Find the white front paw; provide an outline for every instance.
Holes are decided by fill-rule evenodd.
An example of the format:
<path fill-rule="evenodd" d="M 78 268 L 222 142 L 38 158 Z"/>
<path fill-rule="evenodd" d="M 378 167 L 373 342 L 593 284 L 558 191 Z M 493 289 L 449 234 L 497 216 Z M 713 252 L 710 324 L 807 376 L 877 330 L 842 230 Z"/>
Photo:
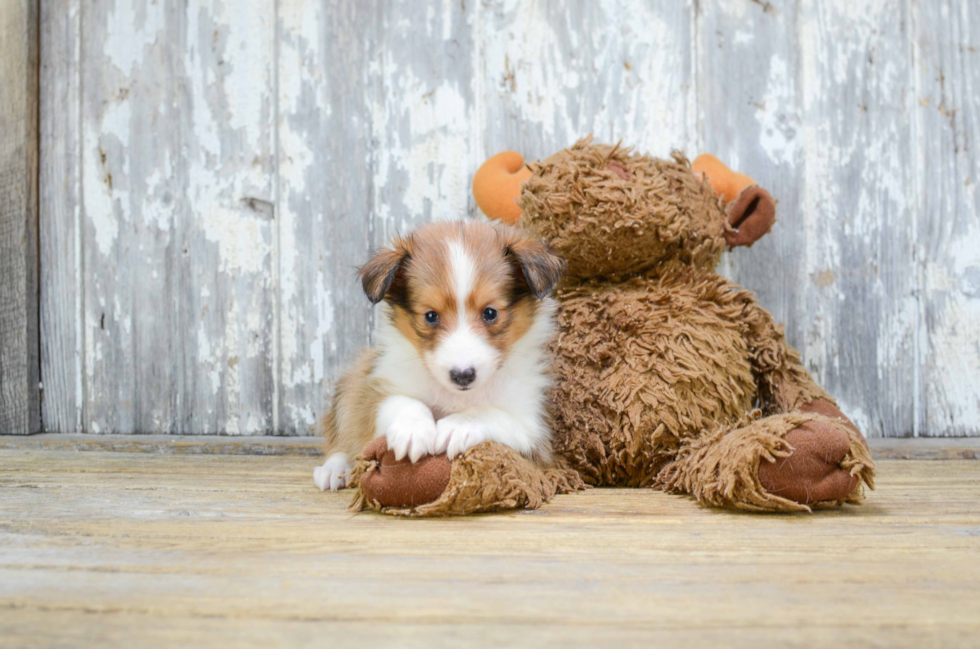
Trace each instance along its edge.
<path fill-rule="evenodd" d="M 403 408 L 388 427 L 386 435 L 388 449 L 394 452 L 395 460 L 401 460 L 407 456 L 413 464 L 424 456 L 434 454 L 436 433 L 436 425 L 431 411 L 422 403 L 409 407 Z"/>
<path fill-rule="evenodd" d="M 486 425 L 481 419 L 462 413 L 447 416 L 437 422 L 436 452 L 446 452 L 447 456 L 451 459 L 488 439 Z"/>
<path fill-rule="evenodd" d="M 328 490 L 335 491 L 346 487 L 346 479 L 351 470 L 346 453 L 335 453 L 326 460 L 323 465 L 315 468 L 313 476 L 315 485 L 322 491 Z"/>

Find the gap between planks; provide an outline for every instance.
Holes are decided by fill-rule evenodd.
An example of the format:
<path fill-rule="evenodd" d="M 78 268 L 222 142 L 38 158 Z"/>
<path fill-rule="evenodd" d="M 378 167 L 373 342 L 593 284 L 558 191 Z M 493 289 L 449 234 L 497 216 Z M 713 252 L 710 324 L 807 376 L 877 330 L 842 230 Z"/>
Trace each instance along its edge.
<path fill-rule="evenodd" d="M 0 449 L 34 449 L 152 453 L 190 455 L 286 455 L 315 456 L 322 455 L 322 445 L 319 436 L 260 436 L 176 435 L 125 435 L 109 434 L 105 435 L 44 433 L 28 436 L 0 435 Z M 980 438 L 874 438 L 868 441 L 875 460 L 891 459 L 912 460 L 975 460 L 980 458 Z"/>

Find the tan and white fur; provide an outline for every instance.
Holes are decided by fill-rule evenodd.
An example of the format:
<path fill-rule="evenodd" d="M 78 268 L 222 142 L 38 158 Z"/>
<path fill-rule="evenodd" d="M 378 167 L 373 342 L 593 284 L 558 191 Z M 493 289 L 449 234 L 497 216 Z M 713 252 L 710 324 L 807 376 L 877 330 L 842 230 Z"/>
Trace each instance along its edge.
<path fill-rule="evenodd" d="M 479 221 L 430 224 L 380 250 L 359 272 L 367 296 L 373 303 L 384 302 L 376 347 L 367 350 L 338 383 L 331 410 L 319 423 L 326 442 L 327 461 L 314 471 L 314 482 L 321 490 L 345 488 L 351 461 L 372 438 L 384 435 L 396 458 L 414 462 L 426 455 L 446 453 L 450 459 L 487 440 L 502 443 L 531 458 L 548 459 L 551 451 L 551 434 L 545 402 L 549 379 L 546 345 L 552 334 L 553 303 L 548 296 L 565 264 L 549 247 L 513 227 Z"/>

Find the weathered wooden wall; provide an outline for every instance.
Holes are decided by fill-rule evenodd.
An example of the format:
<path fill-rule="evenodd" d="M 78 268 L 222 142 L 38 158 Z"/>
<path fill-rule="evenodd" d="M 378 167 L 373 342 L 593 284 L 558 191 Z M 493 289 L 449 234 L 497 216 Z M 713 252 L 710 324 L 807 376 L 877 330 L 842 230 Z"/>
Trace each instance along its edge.
<path fill-rule="evenodd" d="M 980 25 L 980 0 L 683 1 L 539 1 L 372 2 L 366 1 L 48 0 L 42 4 L 41 135 L 42 366 L 44 426 L 55 431 L 308 434 L 342 366 L 370 339 L 373 315 L 354 280 L 354 267 L 391 233 L 429 220 L 474 214 L 468 180 L 485 156 L 512 147 L 533 158 L 549 155 L 591 131 L 601 140 L 621 140 L 653 153 L 712 151 L 762 182 L 779 200 L 780 223 L 767 239 L 726 259 L 726 272 L 760 293 L 816 375 L 870 435 L 980 435 Z"/>
<path fill-rule="evenodd" d="M 38 58 L 39 52 L 37 0 L 0 0 L 0 434 L 29 434 L 41 430 L 39 382 L 40 361 L 38 335 Z"/>

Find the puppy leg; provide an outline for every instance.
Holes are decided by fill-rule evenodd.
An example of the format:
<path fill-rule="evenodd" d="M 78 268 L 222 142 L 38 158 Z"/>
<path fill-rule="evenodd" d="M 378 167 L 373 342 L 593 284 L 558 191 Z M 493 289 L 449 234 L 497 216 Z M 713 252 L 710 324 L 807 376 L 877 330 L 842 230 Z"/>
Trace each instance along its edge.
<path fill-rule="evenodd" d="M 335 491 L 346 487 L 346 476 L 351 472 L 351 467 L 348 461 L 348 457 L 346 453 L 339 452 L 333 454 L 325 461 L 323 465 L 315 468 L 313 476 L 315 485 L 322 491 L 328 490 Z"/>
<path fill-rule="evenodd" d="M 397 461 L 407 457 L 414 463 L 424 456 L 435 454 L 436 426 L 433 415 L 428 406 L 417 400 L 403 396 L 389 396 L 380 404 L 377 415 L 375 437 L 386 436 L 388 449 L 393 451 Z"/>

